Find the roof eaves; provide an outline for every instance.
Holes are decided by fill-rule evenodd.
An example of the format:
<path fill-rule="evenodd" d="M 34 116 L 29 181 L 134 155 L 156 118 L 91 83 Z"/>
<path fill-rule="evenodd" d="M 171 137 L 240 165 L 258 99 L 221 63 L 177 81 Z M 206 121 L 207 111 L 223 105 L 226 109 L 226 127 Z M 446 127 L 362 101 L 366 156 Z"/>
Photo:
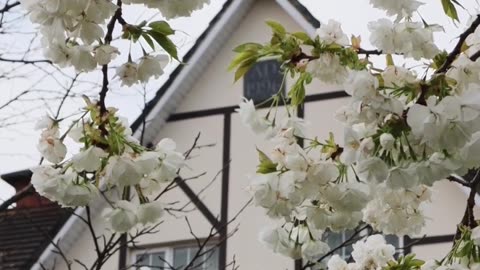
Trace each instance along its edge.
<path fill-rule="evenodd" d="M 297 0 L 277 0 L 275 1 L 305 30 L 309 35 L 314 36 L 316 29 L 320 27 L 320 23 L 306 7 Z"/>
<path fill-rule="evenodd" d="M 288 0 L 295 8 L 298 12 L 300 12 L 303 16 L 313 27 L 318 28 L 320 27 L 320 21 L 302 4 L 301 4 L 299 0 Z"/>
<path fill-rule="evenodd" d="M 201 37 L 188 56 L 186 60 L 190 64 L 181 66 L 174 75 L 169 78 L 169 83 L 161 88 L 154 99 L 149 103 L 145 112 L 132 126 L 135 137 L 141 137 L 142 129 L 141 125 L 145 116 L 146 125 L 142 140 L 146 144 L 155 143 L 158 138 L 158 132 L 165 123 L 168 117 L 178 106 L 184 97 L 192 89 L 194 84 L 202 74 L 205 69 L 216 56 L 218 51 L 233 33 L 235 28 L 242 20 L 247 13 L 254 2 L 253 0 L 247 0 L 237 1 L 230 0 L 225 3 L 223 8 L 219 15 L 214 18 L 214 22 L 205 33 Z"/>
<path fill-rule="evenodd" d="M 1 175 L 0 178 L 2 179 L 11 185 L 15 182 L 19 180 L 30 179 L 32 175 L 32 172 L 29 170 L 20 170 L 22 171 L 17 171 Z"/>
<path fill-rule="evenodd" d="M 157 138 L 158 132 L 164 124 L 169 115 L 175 110 L 181 100 L 189 91 L 196 80 L 201 74 L 201 70 L 209 64 L 215 55 L 216 49 L 220 48 L 233 31 L 226 28 L 237 25 L 246 13 L 254 1 L 250 0 L 237 1 L 229 0 L 225 2 L 221 11 L 215 16 L 210 25 L 198 39 L 196 43 L 187 53 L 182 60 L 190 65 L 180 65 L 172 72 L 169 78 L 156 93 L 156 95 L 147 105 L 140 116 L 135 121 L 131 127 L 137 137 L 142 137 L 144 144 L 154 144 Z M 298 0 L 275 0 L 306 32 L 313 36 L 320 23 Z M 236 11 L 226 16 L 221 16 L 229 10 Z M 144 127 L 146 131 L 141 131 Z M 142 126 L 145 122 L 145 127 Z M 233 8 L 229 9 L 231 5 Z"/>
<path fill-rule="evenodd" d="M 147 117 L 156 105 L 160 99 L 164 96 L 165 92 L 171 87 L 173 83 L 181 72 L 184 69 L 185 65 L 178 65 L 170 75 L 166 82 L 163 83 L 163 84 L 156 93 L 155 97 L 149 101 L 139 117 L 132 123 L 131 128 L 134 133 L 140 128 L 144 121 L 145 117 Z M 224 4 L 222 8 L 214 17 L 210 22 L 208 26 L 204 32 L 196 39 L 195 43 L 182 58 L 182 61 L 186 63 L 189 62 L 192 57 L 202 43 L 211 32 L 214 25 L 218 23 L 223 14 L 230 6 L 233 2 L 233 0 L 227 0 Z"/>

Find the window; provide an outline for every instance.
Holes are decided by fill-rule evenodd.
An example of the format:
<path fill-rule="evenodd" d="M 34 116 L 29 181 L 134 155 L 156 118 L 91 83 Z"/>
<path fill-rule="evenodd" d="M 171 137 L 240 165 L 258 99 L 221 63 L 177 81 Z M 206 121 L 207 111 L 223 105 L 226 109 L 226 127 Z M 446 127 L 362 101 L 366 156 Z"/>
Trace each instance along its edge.
<path fill-rule="evenodd" d="M 141 267 L 149 267 L 153 269 L 156 269 L 153 267 L 158 267 L 158 269 L 162 269 L 166 266 L 165 263 L 165 252 L 153 252 L 151 253 L 145 253 L 136 255 L 135 258 L 134 264 L 136 265 L 136 269 L 141 269 Z"/>
<path fill-rule="evenodd" d="M 189 265 L 192 260 L 195 260 L 188 269 L 203 270 L 218 270 L 218 248 L 213 248 L 213 246 L 208 246 L 202 249 L 202 254 L 195 259 L 195 256 L 198 251 L 198 246 L 179 246 L 179 247 L 142 250 L 135 251 L 131 264 L 134 265 L 136 270 L 145 269 L 170 269 L 171 266 L 176 269 L 182 269 Z"/>
<path fill-rule="evenodd" d="M 181 248 L 175 248 L 173 252 L 173 266 L 177 269 L 182 269 L 190 263 L 193 259 L 198 251 L 198 247 L 185 247 Z M 204 254 L 196 259 L 192 265 L 195 267 L 191 269 L 206 270 L 218 270 L 218 251 L 219 250 L 215 249 L 210 252 Z M 209 248 L 205 249 L 208 250 Z"/>
<path fill-rule="evenodd" d="M 248 99 L 252 99 L 255 103 L 259 103 L 266 100 L 277 93 L 281 89 L 284 93 L 285 89 L 285 85 L 282 85 L 283 78 L 283 74 L 281 72 L 281 67 L 280 63 L 276 60 L 265 60 L 255 64 L 247 73 L 244 78 L 244 96 Z"/>
<path fill-rule="evenodd" d="M 351 237 L 353 233 L 353 231 L 348 231 L 340 233 L 330 232 L 332 231 L 327 231 L 324 236 L 324 239 L 331 249 L 335 248 L 339 246 Z M 350 255 L 353 250 L 352 245 L 347 246 L 340 249 L 336 252 L 334 253 L 345 259 L 348 259 Z"/>

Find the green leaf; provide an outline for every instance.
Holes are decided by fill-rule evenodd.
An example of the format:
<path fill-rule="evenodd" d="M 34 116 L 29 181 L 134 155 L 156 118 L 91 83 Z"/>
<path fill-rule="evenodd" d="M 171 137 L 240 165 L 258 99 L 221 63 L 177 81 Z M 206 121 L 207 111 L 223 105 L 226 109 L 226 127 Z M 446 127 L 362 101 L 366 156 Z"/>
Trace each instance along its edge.
<path fill-rule="evenodd" d="M 153 31 L 149 30 L 147 33 L 167 52 L 170 56 L 179 61 L 178 57 L 178 53 L 176 45 L 165 35 L 158 32 Z"/>
<path fill-rule="evenodd" d="M 228 68 L 229 71 L 233 70 L 233 69 L 251 58 L 256 57 L 256 55 L 254 52 L 250 51 L 245 51 L 236 55 L 235 57 L 230 64 Z"/>
<path fill-rule="evenodd" d="M 304 32 L 296 32 L 291 35 L 295 37 L 296 37 L 296 38 L 305 42 L 307 41 L 311 41 L 311 39 L 309 35 Z"/>
<path fill-rule="evenodd" d="M 152 39 L 151 38 L 148 34 L 144 33 L 143 32 L 142 36 L 149 46 L 154 50 L 155 50 L 155 46 Z"/>
<path fill-rule="evenodd" d="M 156 22 L 151 22 L 148 26 L 154 31 L 162 34 L 167 36 L 169 35 L 173 35 L 175 32 L 170 26 L 167 22 L 163 21 L 154 21 Z"/>
<path fill-rule="evenodd" d="M 445 14 L 453 20 L 455 21 L 459 21 L 458 14 L 454 4 L 453 5 L 452 0 L 441 0 L 442 4 Z"/>
<path fill-rule="evenodd" d="M 312 77 L 310 73 L 302 73 L 291 89 L 288 93 L 288 95 L 291 100 L 291 104 L 292 106 L 296 106 L 301 105 L 304 101 L 306 93 L 305 84 L 307 84 L 311 83 L 312 79 Z"/>
<path fill-rule="evenodd" d="M 245 43 L 238 46 L 233 49 L 234 52 L 240 53 L 244 51 L 254 51 L 262 49 L 263 46 L 261 44 L 257 43 L 249 42 L 250 43 Z"/>
<path fill-rule="evenodd" d="M 246 74 L 252 67 L 256 62 L 256 59 L 249 59 L 249 60 L 242 63 L 238 68 L 235 73 L 235 75 L 234 82 L 236 82 Z"/>
<path fill-rule="evenodd" d="M 136 26 L 130 25 L 128 25 L 124 30 L 122 37 L 123 38 L 132 40 L 133 42 L 137 42 L 138 40 L 141 36 L 143 34 L 142 29 Z"/>
<path fill-rule="evenodd" d="M 284 37 L 286 35 L 286 31 L 284 27 L 279 23 L 275 21 L 268 20 L 267 22 L 266 20 L 266 24 L 271 28 L 274 33 L 279 35 L 280 37 Z"/>
<path fill-rule="evenodd" d="M 391 54 L 387 54 L 386 57 L 387 66 L 393 66 L 395 65 L 394 62 L 393 58 Z"/>
<path fill-rule="evenodd" d="M 433 65 L 431 66 L 435 69 L 437 69 L 441 67 L 446 60 L 448 56 L 448 52 L 444 50 L 444 51 L 436 55 L 433 60 Z"/>
<path fill-rule="evenodd" d="M 277 164 L 272 162 L 272 160 L 263 152 L 257 148 L 257 151 L 259 155 L 259 164 L 257 167 L 257 173 L 266 174 L 270 173 L 275 172 L 277 171 L 276 166 L 277 168 Z"/>
<path fill-rule="evenodd" d="M 293 106 L 297 106 L 303 103 L 306 94 L 305 87 L 302 79 L 302 83 L 299 79 L 299 81 L 297 81 L 293 88 L 289 91 L 288 95 L 291 100 L 291 105 Z"/>

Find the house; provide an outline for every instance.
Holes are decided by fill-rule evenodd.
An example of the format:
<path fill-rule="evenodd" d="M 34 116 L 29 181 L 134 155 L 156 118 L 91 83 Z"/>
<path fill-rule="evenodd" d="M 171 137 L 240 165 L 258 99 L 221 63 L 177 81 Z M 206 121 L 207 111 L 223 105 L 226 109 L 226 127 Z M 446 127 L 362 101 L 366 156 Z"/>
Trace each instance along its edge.
<path fill-rule="evenodd" d="M 195 237 L 202 239 L 207 238 L 213 225 L 223 231 L 208 244 L 219 246 L 204 260 L 208 263 L 202 269 L 222 269 L 233 260 L 242 269 L 254 270 L 273 269 L 301 269 L 299 263 L 273 253 L 258 242 L 257 237 L 259 231 L 268 221 L 262 210 L 251 206 L 246 208 L 233 223 L 228 223 L 242 208 L 250 198 L 245 188 L 248 184 L 247 174 L 253 171 L 256 165 L 256 154 L 255 145 L 262 147 L 262 141 L 243 127 L 235 109 L 244 94 L 261 100 L 263 92 L 280 87 L 275 78 L 278 65 L 273 61 L 267 61 L 254 68 L 243 81 L 233 84 L 233 75 L 225 70 L 233 56 L 232 48 L 247 41 L 265 42 L 270 36 L 269 28 L 262 26 L 266 18 L 281 21 L 287 29 L 304 31 L 313 35 L 319 23 L 298 0 L 227 0 L 222 9 L 194 46 L 185 56 L 184 60 L 188 65 L 179 66 L 149 104 L 145 112 L 132 126 L 137 137 L 143 136 L 145 144 L 154 144 L 164 137 L 174 138 L 180 149 L 187 150 L 194 142 L 196 135 L 200 132 L 199 145 L 214 145 L 196 150 L 187 169 L 181 173 L 184 178 L 206 173 L 169 193 L 165 200 L 181 205 L 191 201 L 197 210 L 187 214 L 195 235 L 191 234 L 185 219 L 167 215 L 157 232 L 141 238 L 136 245 L 121 249 L 112 256 L 104 269 L 124 269 L 138 261 L 164 266 L 161 258 L 171 264 L 188 260 L 196 246 Z M 450 248 L 456 226 L 464 212 L 466 193 L 454 183 L 442 182 L 434 186 L 438 193 L 428 211 L 430 218 L 425 230 L 426 237 L 392 239 L 397 245 L 415 253 L 422 258 L 440 258 Z M 0 269 L 39 269 L 51 267 L 56 263 L 56 269 L 66 269 L 64 262 L 56 250 L 58 246 L 67 258 L 79 260 L 89 265 L 96 256 L 87 226 L 75 216 L 85 215 L 85 209 L 80 208 L 66 220 L 57 220 L 62 226 L 51 226 L 50 236 L 56 233 L 53 239 L 39 239 L 44 242 L 29 253 L 29 265 L 9 267 L 0 260 Z M 346 95 L 339 86 L 324 85 L 317 82 L 310 86 L 305 106 L 301 111 L 301 116 L 312 123 L 311 132 L 326 139 L 330 130 L 340 135 L 343 127 L 332 118 L 333 111 L 346 101 Z M 101 198 L 91 206 L 94 227 L 100 232 L 104 230 L 101 224 L 101 213 L 106 204 Z M 12 232 L 10 226 L 2 226 L 0 221 L 0 258 L 7 253 L 2 237 Z M 17 215 L 23 211 L 20 206 L 1 215 Z M 25 174 L 15 175 L 10 182 L 25 181 Z M 26 204 L 30 212 L 42 204 Z M 18 242 L 25 237 L 22 233 L 15 236 Z M 84 269 L 78 263 L 72 269 Z M 293 81 L 287 80 L 287 90 Z M 237 231 L 228 238 L 228 232 Z"/>

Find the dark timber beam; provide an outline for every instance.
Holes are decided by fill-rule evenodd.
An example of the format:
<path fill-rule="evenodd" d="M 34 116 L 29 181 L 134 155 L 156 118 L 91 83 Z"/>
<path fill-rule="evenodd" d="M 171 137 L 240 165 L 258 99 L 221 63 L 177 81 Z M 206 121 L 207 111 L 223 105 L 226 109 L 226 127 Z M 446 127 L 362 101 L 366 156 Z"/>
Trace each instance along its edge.
<path fill-rule="evenodd" d="M 229 189 L 229 167 L 230 162 L 231 128 L 231 113 L 225 113 L 224 116 L 223 148 L 223 166 L 224 170 L 222 172 L 221 199 L 221 221 L 220 239 L 221 243 L 219 253 L 219 269 L 222 270 L 226 269 L 227 265 L 227 261 L 228 225 Z"/>

